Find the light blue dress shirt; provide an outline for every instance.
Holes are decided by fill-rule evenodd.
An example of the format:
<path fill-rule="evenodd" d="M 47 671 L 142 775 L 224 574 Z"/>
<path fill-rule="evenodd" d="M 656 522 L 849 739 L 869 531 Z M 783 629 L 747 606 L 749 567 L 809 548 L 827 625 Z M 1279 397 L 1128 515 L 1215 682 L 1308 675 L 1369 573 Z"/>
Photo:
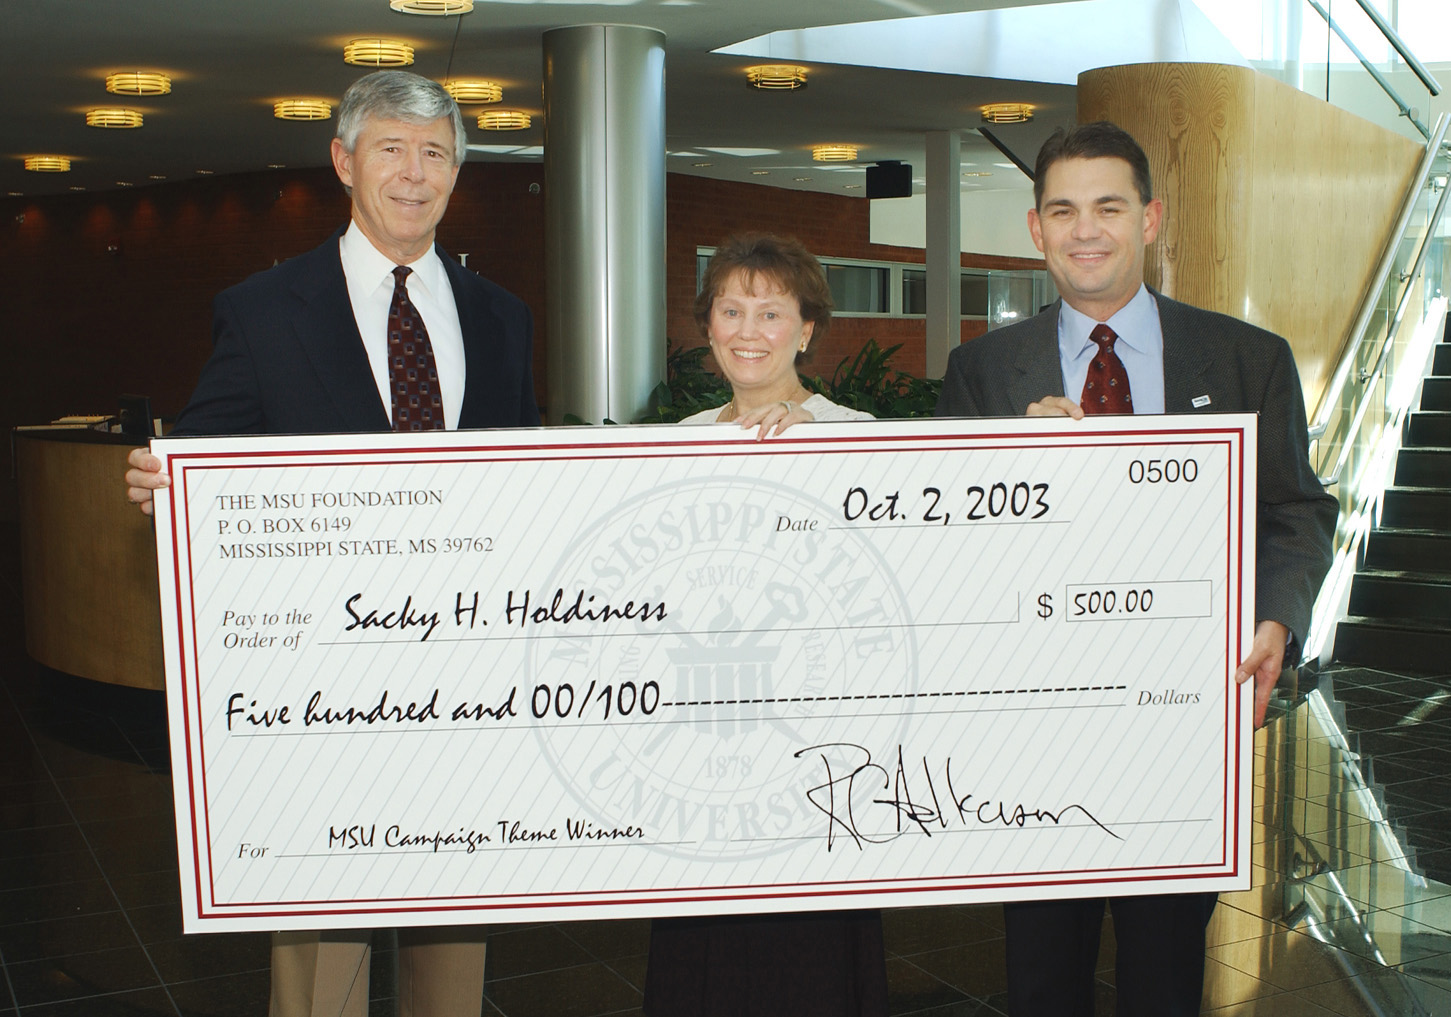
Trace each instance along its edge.
<path fill-rule="evenodd" d="M 1105 323 L 1119 336 L 1113 347 L 1126 369 L 1135 414 L 1163 414 L 1165 409 L 1162 329 L 1156 303 L 1146 287 L 1142 283 L 1136 295 Z M 1074 309 L 1065 302 L 1061 306 L 1058 329 L 1060 361 L 1066 397 L 1076 402 L 1080 400 L 1089 366 L 1099 347 L 1089 336 L 1098 322 Z"/>

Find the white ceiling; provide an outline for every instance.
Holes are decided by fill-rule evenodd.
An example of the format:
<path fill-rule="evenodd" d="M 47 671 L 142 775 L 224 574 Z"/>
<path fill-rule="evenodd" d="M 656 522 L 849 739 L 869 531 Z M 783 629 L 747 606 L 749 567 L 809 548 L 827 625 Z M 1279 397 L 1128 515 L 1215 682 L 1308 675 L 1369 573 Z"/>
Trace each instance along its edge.
<path fill-rule="evenodd" d="M 482 0 L 464 17 L 419 17 L 392 12 L 384 0 L 81 0 L 68 5 L 30 0 L 0 0 L 0 25 L 9 44 L 0 74 L 1 190 L 34 195 L 81 187 L 92 191 L 195 177 L 199 169 L 219 174 L 263 170 L 269 165 L 324 166 L 334 122 L 298 123 L 274 120 L 270 105 L 279 98 L 298 96 L 336 100 L 361 71 L 342 62 L 342 45 L 354 38 L 380 35 L 410 41 L 418 50 L 413 70 L 430 77 L 490 77 L 505 85 L 504 106 L 542 114 L 541 33 L 552 27 L 597 23 L 642 24 L 667 35 L 667 145 L 672 152 L 704 153 L 668 157 L 669 170 L 797 188 L 861 195 L 862 166 L 884 158 L 911 162 L 921 178 L 925 131 L 975 128 L 982 103 L 1023 100 L 1040 107 L 1035 123 L 993 129 L 1028 163 L 1048 131 L 1074 117 L 1074 93 L 1069 85 L 813 62 L 809 88 L 790 94 L 749 90 L 740 71 L 758 60 L 711 51 L 775 31 L 1059 2 L 1048 0 L 623 0 L 575 4 L 558 0 Z M 987 141 L 970 132 L 963 139 L 964 170 L 994 174 L 963 179 L 965 188 L 1022 187 L 1025 181 Z M 175 79 L 171 95 L 123 101 L 103 90 L 108 71 L 163 70 Z M 126 105 L 144 112 L 146 125 L 132 131 L 85 127 L 83 113 L 96 105 Z M 820 142 L 851 142 L 861 146 L 860 163 L 832 171 L 810 162 L 809 146 Z M 528 131 L 501 135 L 477 129 L 469 117 L 471 144 L 540 146 L 544 138 L 541 119 Z M 75 159 L 68 175 L 24 172 L 22 156 L 57 153 Z M 703 152 L 706 148 L 757 150 L 749 156 Z M 470 159 L 521 158 L 474 152 Z"/>

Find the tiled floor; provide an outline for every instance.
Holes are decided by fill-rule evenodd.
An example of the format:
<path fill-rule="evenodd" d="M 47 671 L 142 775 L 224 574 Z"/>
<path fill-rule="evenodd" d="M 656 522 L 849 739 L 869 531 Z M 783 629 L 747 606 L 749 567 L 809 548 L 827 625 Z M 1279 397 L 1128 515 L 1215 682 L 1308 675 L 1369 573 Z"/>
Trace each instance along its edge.
<path fill-rule="evenodd" d="M 24 655 L 13 526 L 0 531 L 0 815 L 0 1017 L 262 1016 L 267 1011 L 269 942 L 263 933 L 182 937 L 163 705 L 160 695 L 90 683 L 40 669 Z M 1362 732 L 1354 751 L 1325 755 L 1313 724 L 1281 721 L 1259 779 L 1264 822 L 1256 832 L 1259 889 L 1224 897 L 1211 928 L 1205 1012 L 1222 1015 L 1417 1014 L 1451 1009 L 1451 888 L 1371 860 L 1378 849 L 1355 853 L 1353 830 L 1375 828 L 1359 811 L 1362 796 L 1342 779 L 1346 757 L 1387 787 L 1388 816 L 1409 828 L 1418 861 L 1437 875 L 1451 875 L 1451 823 L 1442 809 L 1451 786 L 1451 717 L 1439 714 L 1438 684 L 1372 674 L 1341 673 L 1334 684 Z M 569 1017 L 639 1013 L 649 924 L 621 921 L 498 927 L 490 934 L 486 1015 Z M 996 905 L 891 911 L 885 915 L 892 1013 L 960 1017 L 1003 1013 L 1003 939 Z M 386 932 L 376 942 L 373 1014 L 393 1013 L 392 949 Z M 1113 1013 L 1112 936 L 1106 936 L 1099 1013 Z M 1312 850 L 1336 854 L 1332 867 L 1317 873 L 1303 859 Z"/>

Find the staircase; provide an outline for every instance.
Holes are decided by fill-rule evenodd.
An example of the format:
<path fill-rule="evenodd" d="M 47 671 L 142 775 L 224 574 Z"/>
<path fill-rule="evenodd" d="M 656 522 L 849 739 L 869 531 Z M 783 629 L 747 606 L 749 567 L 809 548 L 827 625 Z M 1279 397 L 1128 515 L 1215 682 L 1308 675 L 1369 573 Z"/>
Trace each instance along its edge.
<path fill-rule="evenodd" d="M 1386 489 L 1379 524 L 1367 538 L 1364 561 L 1352 582 L 1348 615 L 1337 627 L 1333 655 L 1336 662 L 1405 673 L 1451 674 L 1451 342 L 1443 341 L 1435 348 L 1432 374 L 1424 382 L 1420 408 L 1408 415 L 1392 487 Z"/>

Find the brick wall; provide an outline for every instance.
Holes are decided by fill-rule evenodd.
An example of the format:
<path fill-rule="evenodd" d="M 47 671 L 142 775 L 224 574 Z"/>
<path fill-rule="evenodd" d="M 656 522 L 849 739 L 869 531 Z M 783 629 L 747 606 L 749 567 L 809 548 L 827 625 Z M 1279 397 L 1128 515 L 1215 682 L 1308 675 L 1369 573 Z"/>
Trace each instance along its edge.
<path fill-rule="evenodd" d="M 0 199 L 0 272 L 7 311 L 5 392 L 0 426 L 45 422 L 65 414 L 114 411 L 118 393 L 150 394 L 156 413 L 175 414 L 184 403 L 210 350 L 210 303 L 217 291 L 318 244 L 347 219 L 348 202 L 329 167 L 216 177 L 101 193 Z M 792 233 L 820 255 L 921 262 L 922 251 L 870 244 L 867 200 L 670 175 L 667 196 L 667 334 L 673 342 L 700 343 L 690 311 L 695 285 L 695 250 L 746 228 Z M 467 265 L 525 299 L 535 313 L 538 336 L 544 335 L 544 198 L 528 189 L 544 179 L 539 165 L 475 163 L 465 167 L 438 237 L 449 252 L 469 254 Z M 921 320 L 839 319 L 803 363 L 803 371 L 829 376 L 841 358 L 853 355 L 868 338 L 905 345 L 895 362 L 902 370 L 923 374 L 925 323 Z M 964 265 L 1018 268 L 1038 264 L 1028 260 L 965 256 Z M 545 391 L 543 341 L 535 349 L 536 389 L 542 403 Z M 980 323 L 964 323 L 964 339 L 981 330 Z"/>

